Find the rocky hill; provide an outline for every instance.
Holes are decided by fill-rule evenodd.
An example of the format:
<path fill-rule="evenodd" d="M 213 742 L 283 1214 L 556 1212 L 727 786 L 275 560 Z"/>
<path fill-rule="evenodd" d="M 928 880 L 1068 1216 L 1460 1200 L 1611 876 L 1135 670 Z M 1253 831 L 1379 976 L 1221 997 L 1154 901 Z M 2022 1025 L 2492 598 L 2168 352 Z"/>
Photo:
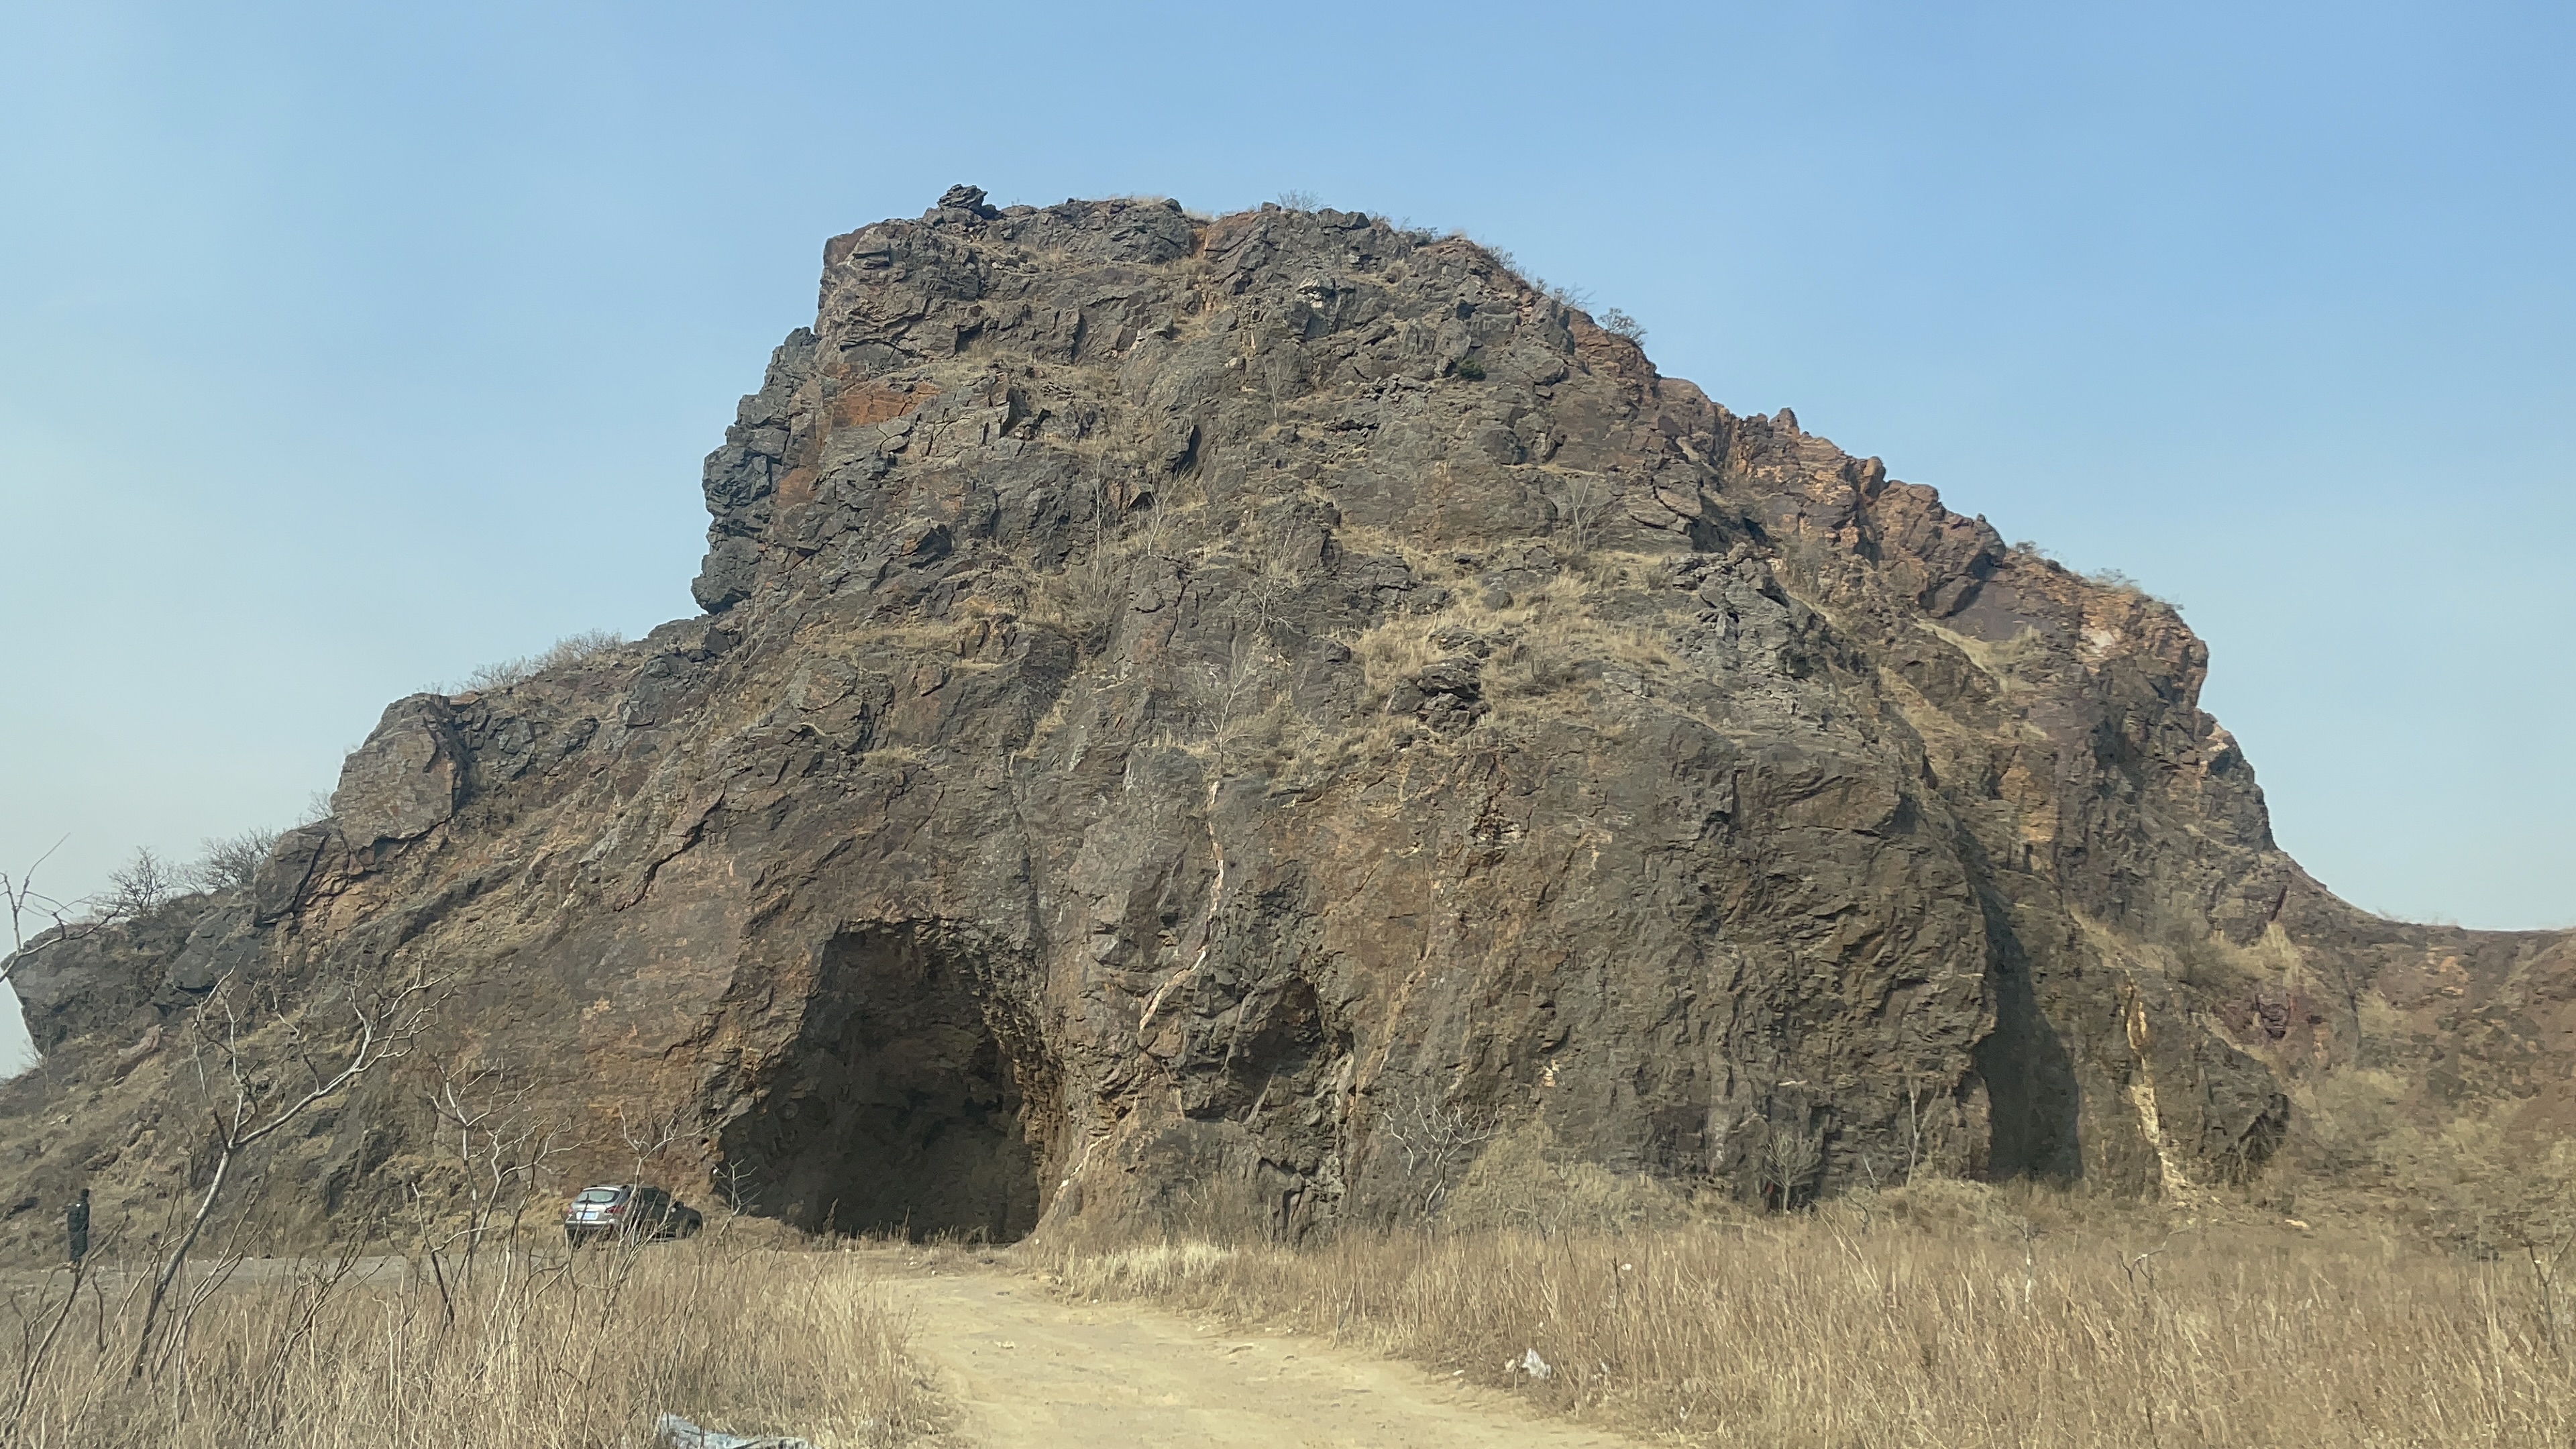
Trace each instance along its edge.
<path fill-rule="evenodd" d="M 930 211 L 831 240 L 814 325 L 789 334 L 704 472 L 712 524 L 695 617 L 500 690 L 399 700 L 345 767 L 330 819 L 289 833 L 245 889 L 195 896 L 29 958 L 15 978 L 47 1067 L 0 1090 L 10 1234 L 79 1180 L 97 1187 L 101 1218 L 151 1218 L 206 1169 L 191 1015 L 219 982 L 325 1041 L 336 992 L 407 977 L 436 983 L 432 1027 L 412 1056 L 311 1118 L 270 1175 L 333 1217 L 391 1209 L 436 1175 L 435 1083 L 469 1081 L 554 1134 L 551 1188 L 631 1169 L 799 1224 L 1022 1233 L 1044 1216 L 1223 1210 L 1283 1227 L 1421 1213 L 1496 1132 L 1535 1121 L 1588 1161 L 1775 1201 L 1926 1170 L 2187 1195 L 2262 1176 L 2286 1142 L 2354 1180 L 2404 1171 L 2371 1143 L 2301 1135 L 2303 1112 L 2514 1134 L 2563 1118 L 2576 1051 L 2570 938 L 2402 926 L 2345 906 L 2274 846 L 2251 766 L 2197 702 L 2207 650 L 2165 603 L 2071 573 L 1778 415 L 1738 417 L 1476 245 L 1327 209 L 1196 217 L 1160 200 L 997 208 L 961 186 Z"/>

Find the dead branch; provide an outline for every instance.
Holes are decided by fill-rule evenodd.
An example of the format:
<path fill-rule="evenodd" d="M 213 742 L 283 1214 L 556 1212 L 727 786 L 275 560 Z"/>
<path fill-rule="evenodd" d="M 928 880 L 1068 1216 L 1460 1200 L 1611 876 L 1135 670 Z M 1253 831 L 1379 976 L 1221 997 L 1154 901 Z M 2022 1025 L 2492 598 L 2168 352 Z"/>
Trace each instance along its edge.
<path fill-rule="evenodd" d="M 0 871 L 0 904 L 6 904 L 11 933 L 11 951 L 0 963 L 0 984 L 5 984 L 19 968 L 40 954 L 95 934 L 124 918 L 123 907 L 113 904 L 102 906 L 88 898 L 62 899 L 46 894 L 35 886 L 35 875 L 64 842 L 59 840 L 16 876 Z"/>
<path fill-rule="evenodd" d="M 234 977 L 223 978 L 193 1015 L 195 1058 L 214 1133 L 215 1159 L 209 1182 L 187 1226 L 153 1280 L 129 1373 L 132 1378 L 143 1375 L 168 1294 L 216 1207 L 238 1158 L 381 1065 L 406 1055 L 426 1024 L 431 983 L 419 978 L 371 1002 L 353 979 L 349 991 L 352 1026 L 346 1044 L 327 1056 L 318 1053 L 297 1022 L 281 1013 L 280 1024 L 288 1038 L 287 1054 L 305 1068 L 307 1080 L 301 1092 L 273 1087 L 245 1061 L 245 1027 L 233 1003 Z"/>

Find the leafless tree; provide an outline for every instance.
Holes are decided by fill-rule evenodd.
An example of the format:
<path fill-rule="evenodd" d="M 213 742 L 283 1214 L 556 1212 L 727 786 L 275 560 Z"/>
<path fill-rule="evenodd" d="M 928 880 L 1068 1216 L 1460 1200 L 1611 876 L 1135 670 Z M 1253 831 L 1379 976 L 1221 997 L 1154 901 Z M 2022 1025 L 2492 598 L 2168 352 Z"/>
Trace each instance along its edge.
<path fill-rule="evenodd" d="M 1180 545 L 1179 508 L 1165 492 L 1156 491 L 1146 506 L 1134 513 L 1131 536 L 1140 552 L 1145 556 L 1178 562 L 1185 551 Z"/>
<path fill-rule="evenodd" d="M 426 1024 L 432 983 L 422 978 L 373 992 L 353 977 L 347 985 L 348 1035 L 330 1041 L 318 1040 L 294 1014 L 283 1009 L 246 1016 L 237 979 L 227 975 L 192 1012 L 190 1039 L 194 1069 L 209 1110 L 214 1158 L 206 1186 L 183 1232 L 158 1270 L 147 1301 L 129 1374 L 139 1378 L 145 1371 L 168 1295 L 216 1208 L 235 1167 L 245 1153 L 345 1091 L 366 1074 L 408 1054 Z"/>
<path fill-rule="evenodd" d="M 681 1108 L 675 1105 L 669 1114 L 658 1120 L 631 1120 L 621 1104 L 616 1110 L 621 1138 L 631 1154 L 633 1170 L 630 1181 L 642 1182 L 649 1163 L 664 1155 L 682 1137 Z"/>
<path fill-rule="evenodd" d="M 1212 719 L 1209 742 L 1220 777 L 1230 773 L 1235 760 L 1257 725 L 1267 702 L 1268 659 L 1255 643 L 1239 638 L 1230 647 L 1227 663 L 1210 667 L 1210 704 Z"/>
<path fill-rule="evenodd" d="M 179 872 L 147 846 L 139 849 L 126 866 L 110 874 L 112 889 L 109 899 L 111 909 L 122 916 L 138 916 L 156 909 L 177 893 L 180 885 Z"/>
<path fill-rule="evenodd" d="M 1567 475 L 1562 499 L 1558 506 L 1568 553 L 1567 562 L 1579 564 L 1587 557 L 1616 490 L 1613 481 L 1605 475 L 1587 472 L 1575 472 Z"/>
<path fill-rule="evenodd" d="M 263 828 L 250 828 L 229 836 L 207 838 L 203 843 L 205 854 L 188 872 L 189 882 L 203 890 L 226 890 L 246 888 L 277 842 L 280 832 Z"/>
<path fill-rule="evenodd" d="M 560 1132 L 536 1113 L 534 1083 L 512 1080 L 504 1070 L 490 1069 L 464 1074 L 443 1070 L 427 1101 L 441 1128 L 442 1155 L 455 1169 L 466 1208 L 463 1222 L 436 1232 L 430 1226 L 430 1205 L 414 1190 L 415 1206 L 421 1214 L 424 1251 L 448 1321 L 453 1321 L 458 1299 L 470 1300 L 478 1261 L 487 1242 L 497 1235 L 504 1248 L 503 1273 L 511 1271 L 508 1245 L 515 1242 L 532 1199 L 536 1179 L 547 1160 L 568 1149 Z M 454 1283 L 450 1282 L 449 1255 L 455 1255 Z"/>

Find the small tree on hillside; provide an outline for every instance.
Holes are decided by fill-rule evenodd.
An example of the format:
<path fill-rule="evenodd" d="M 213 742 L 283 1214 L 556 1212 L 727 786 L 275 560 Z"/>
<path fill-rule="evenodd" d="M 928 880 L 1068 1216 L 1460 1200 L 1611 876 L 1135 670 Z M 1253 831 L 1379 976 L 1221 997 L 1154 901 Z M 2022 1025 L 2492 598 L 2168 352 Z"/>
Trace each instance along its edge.
<path fill-rule="evenodd" d="M 120 916 L 139 916 L 155 910 L 177 893 L 180 885 L 179 874 L 154 851 L 147 847 L 139 849 L 128 865 L 110 874 L 111 890 L 108 898 L 111 909 Z"/>
<path fill-rule="evenodd" d="M 1565 562 L 1578 565 L 1587 558 L 1615 493 L 1613 481 L 1597 473 L 1575 472 L 1566 476 L 1563 495 L 1557 505 L 1566 551 Z"/>
<path fill-rule="evenodd" d="M 1822 1131 L 1772 1124 L 1767 1125 L 1757 1149 L 1758 1188 L 1766 1203 L 1786 1213 L 1814 1193 L 1824 1161 Z"/>
<path fill-rule="evenodd" d="M 251 828 L 230 836 L 209 838 L 203 842 L 205 854 L 188 873 L 191 883 L 204 890 L 245 889 L 276 843 L 280 833 L 271 829 Z"/>

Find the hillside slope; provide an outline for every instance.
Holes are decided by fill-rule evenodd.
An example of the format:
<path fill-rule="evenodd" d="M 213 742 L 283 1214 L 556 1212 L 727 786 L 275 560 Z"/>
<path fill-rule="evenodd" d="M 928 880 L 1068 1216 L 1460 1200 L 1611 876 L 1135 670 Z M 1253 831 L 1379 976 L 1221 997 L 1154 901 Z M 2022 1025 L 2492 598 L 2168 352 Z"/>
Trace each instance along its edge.
<path fill-rule="evenodd" d="M 1280 1226 L 1421 1213 L 1496 1129 L 1534 1120 L 1607 1167 L 1779 1197 L 1783 1141 L 1821 1147 L 1792 1197 L 1928 1168 L 2184 1194 L 2263 1173 L 2319 1089 L 2408 1123 L 2559 1121 L 2569 1100 L 2570 937 L 2407 927 L 2346 907 L 2274 846 L 2251 767 L 2197 701 L 2207 650 L 2164 603 L 2074 575 L 1779 416 L 1737 417 L 1467 241 L 1276 207 L 1207 220 L 1143 200 L 996 210 L 962 187 L 928 213 L 831 240 L 815 326 L 791 333 L 705 471 L 712 525 L 697 617 L 505 690 L 399 700 L 346 766 L 330 819 L 288 834 L 247 890 L 194 897 L 30 961 L 16 979 L 47 1068 L 0 1090 L 13 1203 L 96 1185 L 104 1214 L 153 1215 L 189 1173 L 203 1115 L 179 1026 L 223 978 L 316 1017 L 343 985 L 420 974 L 440 984 L 432 1036 L 285 1151 L 342 1217 L 441 1190 L 424 1082 L 493 1072 L 566 1143 L 550 1183 L 647 1170 L 796 1223 L 1022 1233 L 1045 1214 L 1224 1212 Z M 2401 1168 L 2344 1142 L 2309 1155 L 2354 1182 Z"/>

